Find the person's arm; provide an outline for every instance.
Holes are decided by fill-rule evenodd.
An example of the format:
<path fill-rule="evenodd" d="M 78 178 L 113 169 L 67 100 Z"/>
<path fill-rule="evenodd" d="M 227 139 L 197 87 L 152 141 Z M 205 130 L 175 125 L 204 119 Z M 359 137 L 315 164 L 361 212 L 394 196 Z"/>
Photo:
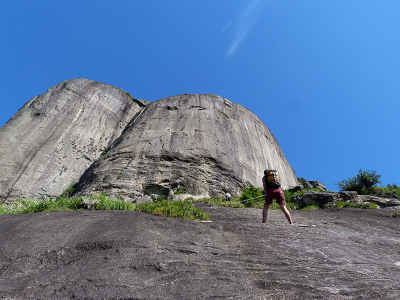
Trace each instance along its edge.
<path fill-rule="evenodd" d="M 265 175 L 262 179 L 264 190 L 266 193 L 267 191 L 267 189 L 265 179 Z"/>

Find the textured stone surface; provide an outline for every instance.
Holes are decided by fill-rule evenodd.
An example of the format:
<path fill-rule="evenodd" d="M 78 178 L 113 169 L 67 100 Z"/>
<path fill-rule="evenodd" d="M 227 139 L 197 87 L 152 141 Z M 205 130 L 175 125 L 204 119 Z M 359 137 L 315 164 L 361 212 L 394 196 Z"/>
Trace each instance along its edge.
<path fill-rule="evenodd" d="M 400 203 L 399 199 L 387 196 L 367 195 L 360 195 L 359 198 L 364 202 L 369 202 L 377 204 L 380 208 L 393 207 L 400 208 Z"/>
<path fill-rule="evenodd" d="M 314 188 L 322 190 L 326 190 L 326 186 L 320 182 L 316 181 L 308 181 L 312 186 Z"/>
<path fill-rule="evenodd" d="M 337 192 L 306 192 L 302 195 L 298 194 L 292 197 L 291 201 L 301 206 L 323 206 L 328 203 L 332 202 L 336 202 L 340 200 L 342 200 L 339 193 Z"/>
<path fill-rule="evenodd" d="M 22 197 L 57 196 L 73 183 L 77 182 L 82 174 L 121 133 L 132 117 L 144 107 L 148 102 L 133 99 L 120 89 L 101 83 L 85 79 L 73 79 L 61 83 L 51 88 L 47 92 L 28 101 L 0 130 L 0 201 Z"/>
<path fill-rule="evenodd" d="M 286 159 L 275 138 L 264 123 L 254 114 L 245 107 L 215 95 L 188 95 L 184 94 L 159 100 L 148 105 L 113 145 L 108 153 L 95 162 L 82 177 L 79 186 L 80 194 L 88 194 L 105 190 L 109 192 L 132 198 L 142 195 L 156 194 L 164 197 L 173 196 L 179 186 L 181 193 L 174 198 L 192 196 L 211 196 L 227 191 L 236 194 L 249 184 L 260 187 L 264 169 L 270 168 L 278 170 L 283 188 L 288 188 L 297 185 L 295 173 Z"/>
<path fill-rule="evenodd" d="M 261 209 L 234 209 L 214 206 L 202 208 L 210 214 L 211 222 L 201 222 L 159 217 L 144 213 L 128 211 L 84 211 L 41 213 L 21 215 L 0 215 L 0 299 L 174 299 L 301 299 L 328 299 L 333 300 L 366 299 L 400 299 L 400 257 L 399 253 L 400 237 L 400 218 L 390 218 L 392 210 L 345 209 L 303 210 L 291 211 L 295 225 L 289 225 L 280 209 L 269 211 L 266 225 L 261 223 Z"/>

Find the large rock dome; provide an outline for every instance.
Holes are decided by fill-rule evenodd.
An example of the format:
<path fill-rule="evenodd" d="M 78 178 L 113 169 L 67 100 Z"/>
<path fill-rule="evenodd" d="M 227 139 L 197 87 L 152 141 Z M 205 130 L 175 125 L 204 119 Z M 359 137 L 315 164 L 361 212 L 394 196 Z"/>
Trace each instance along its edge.
<path fill-rule="evenodd" d="M 79 194 L 83 195 L 105 191 L 133 198 L 143 196 L 157 195 L 164 198 L 195 197 L 206 197 L 220 194 L 227 191 L 236 194 L 251 184 L 260 188 L 264 169 L 271 168 L 279 171 L 283 189 L 297 185 L 297 178 L 275 138 L 265 124 L 253 113 L 246 108 L 216 95 L 204 94 L 185 94 L 166 98 L 150 103 L 131 123 L 111 147 L 109 151 L 91 166 L 82 177 L 79 184 Z"/>
<path fill-rule="evenodd" d="M 128 123 L 148 102 L 133 99 L 130 95 L 115 87 L 106 84 L 84 79 L 73 79 L 61 83 L 51 88 L 47 92 L 28 101 L 0 130 L 0 202 L 5 200 L 26 197 L 34 198 L 42 196 L 49 197 L 58 196 L 70 185 L 77 182 L 82 174 L 121 133 Z"/>

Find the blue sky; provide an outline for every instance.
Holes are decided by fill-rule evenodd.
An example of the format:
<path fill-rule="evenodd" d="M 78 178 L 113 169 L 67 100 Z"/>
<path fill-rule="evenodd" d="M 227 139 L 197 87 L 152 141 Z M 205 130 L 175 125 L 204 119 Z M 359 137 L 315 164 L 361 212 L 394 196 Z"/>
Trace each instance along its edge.
<path fill-rule="evenodd" d="M 399 184 L 400 146 L 398 117 L 400 108 L 400 1 L 340 0 L 189 0 L 53 1 L 46 0 L 38 1 L 2 0 L 0 14 L 0 127 L 26 102 L 59 82 L 73 78 L 86 78 L 120 87 L 136 98 L 153 101 L 170 96 L 187 93 L 213 93 L 245 106 L 262 119 L 276 137 L 286 157 L 298 176 L 323 182 L 330 190 L 338 190 L 335 182 L 355 176 L 359 169 L 377 171 L 384 185 L 391 183 Z"/>

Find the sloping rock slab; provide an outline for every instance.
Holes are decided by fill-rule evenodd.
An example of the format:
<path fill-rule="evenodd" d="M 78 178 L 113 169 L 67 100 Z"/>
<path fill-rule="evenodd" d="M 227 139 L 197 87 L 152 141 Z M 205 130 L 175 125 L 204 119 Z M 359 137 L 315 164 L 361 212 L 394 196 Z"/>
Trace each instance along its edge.
<path fill-rule="evenodd" d="M 85 211 L 42 213 L 23 215 L 0 215 L 0 298 L 13 299 L 253 299 L 400 299 L 400 261 L 399 250 L 400 240 L 400 218 L 390 218 L 390 210 L 334 209 L 306 211 L 291 211 L 295 225 L 288 225 L 281 211 L 269 211 L 267 224 L 261 224 L 261 209 L 234 209 L 202 206 L 211 216 L 213 222 L 200 222 L 158 217 L 138 212 L 118 211 Z"/>
<path fill-rule="evenodd" d="M 63 82 L 51 88 L 45 93 L 30 100 L 5 124 L 0 128 L 0 202 L 10 199 L 25 197 L 35 198 L 40 196 L 49 197 L 58 196 L 70 185 L 77 182 L 86 169 L 109 147 L 122 132 L 131 119 L 149 102 L 135 99 L 118 88 L 106 84 L 84 79 L 73 79 Z"/>
<path fill-rule="evenodd" d="M 400 207 L 400 200 L 396 198 L 388 198 L 383 196 L 365 195 L 360 195 L 359 197 L 361 198 L 363 202 L 369 202 L 377 204 L 378 206 L 382 208 L 395 207 Z"/>

